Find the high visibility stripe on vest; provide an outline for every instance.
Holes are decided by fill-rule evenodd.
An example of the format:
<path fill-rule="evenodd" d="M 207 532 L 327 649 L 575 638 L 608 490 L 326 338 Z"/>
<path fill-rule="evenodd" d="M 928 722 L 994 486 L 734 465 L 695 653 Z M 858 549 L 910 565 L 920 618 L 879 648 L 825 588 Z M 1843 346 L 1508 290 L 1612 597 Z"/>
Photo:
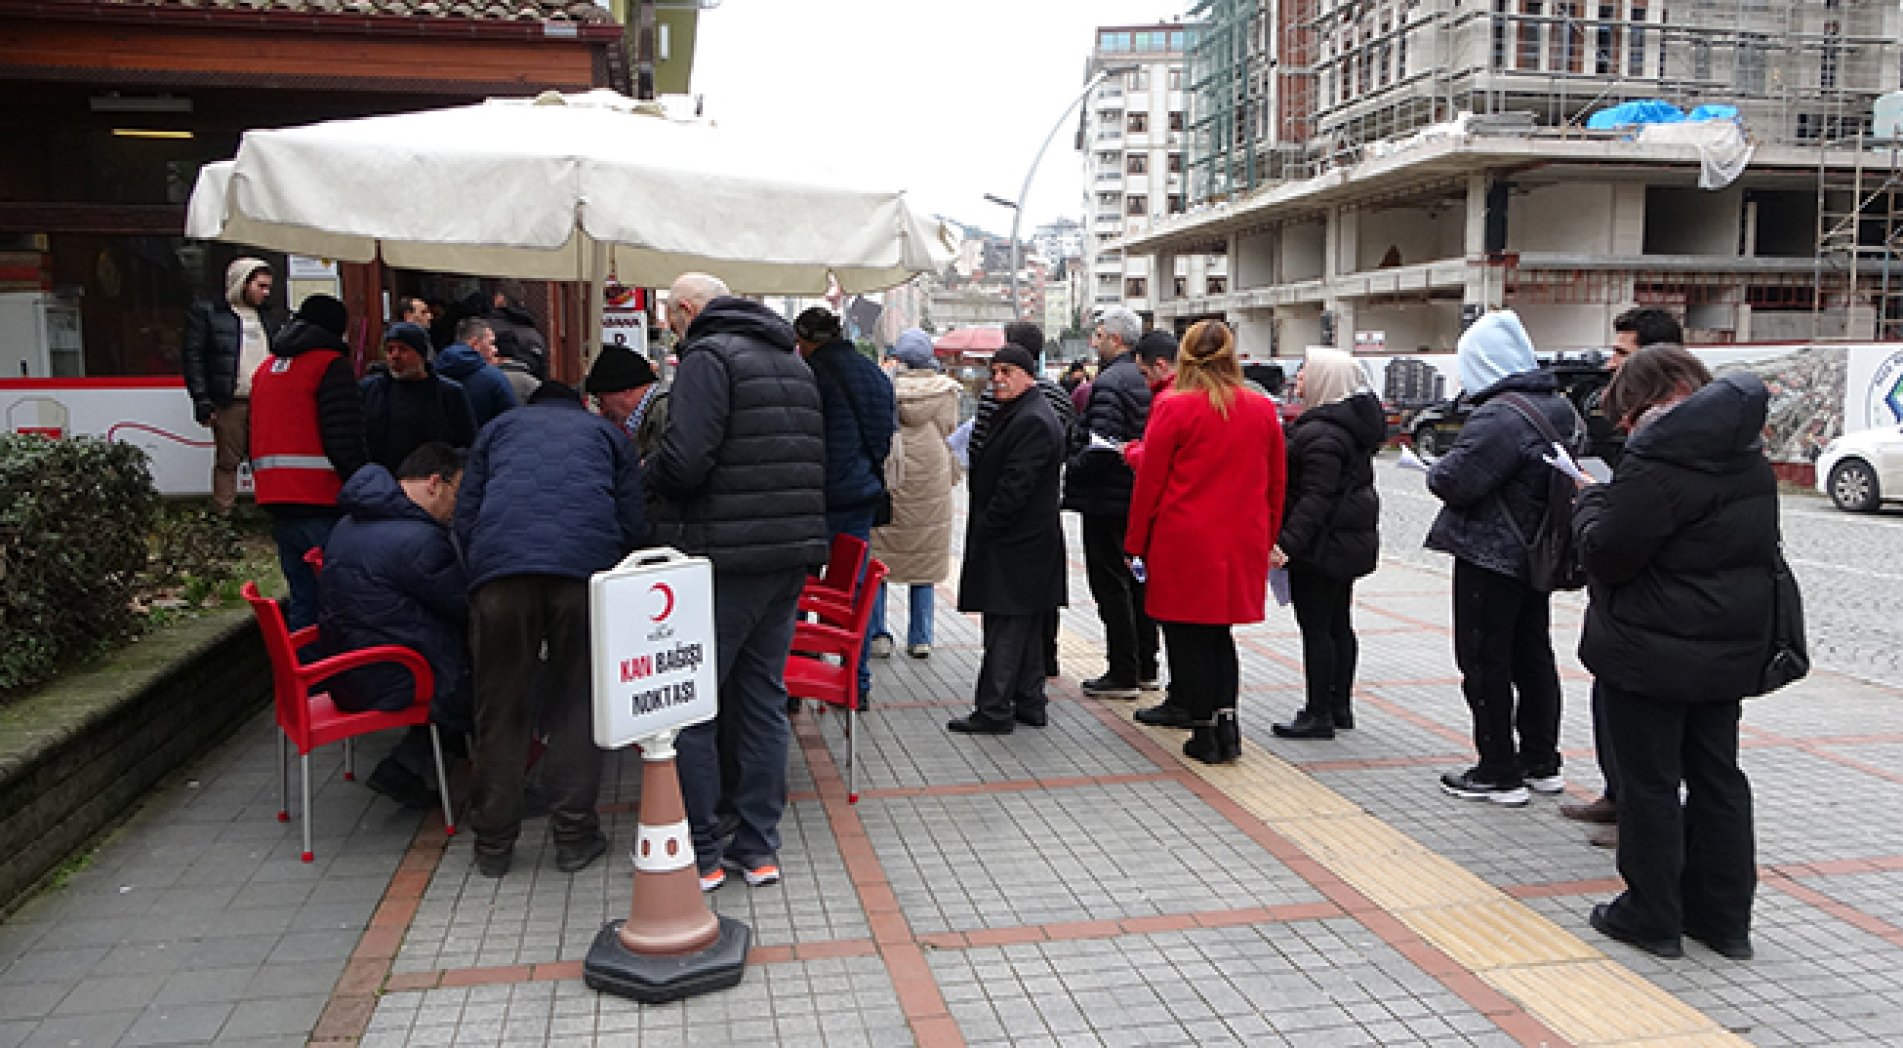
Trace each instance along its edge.
<path fill-rule="evenodd" d="M 303 469 L 330 470 L 335 469 L 327 456 L 292 455 L 271 455 L 252 458 L 253 470 L 268 469 Z"/>

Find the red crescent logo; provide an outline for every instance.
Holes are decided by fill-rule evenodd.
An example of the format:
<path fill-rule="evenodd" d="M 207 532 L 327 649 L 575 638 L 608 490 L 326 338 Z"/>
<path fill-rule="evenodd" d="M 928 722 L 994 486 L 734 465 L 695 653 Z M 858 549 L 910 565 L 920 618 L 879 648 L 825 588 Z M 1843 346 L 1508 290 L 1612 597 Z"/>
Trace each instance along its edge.
<path fill-rule="evenodd" d="M 662 622 L 670 616 L 675 606 L 675 597 L 671 587 L 663 583 L 656 583 L 651 588 L 650 592 L 660 592 L 665 602 L 663 608 L 658 614 L 651 616 L 651 621 Z"/>

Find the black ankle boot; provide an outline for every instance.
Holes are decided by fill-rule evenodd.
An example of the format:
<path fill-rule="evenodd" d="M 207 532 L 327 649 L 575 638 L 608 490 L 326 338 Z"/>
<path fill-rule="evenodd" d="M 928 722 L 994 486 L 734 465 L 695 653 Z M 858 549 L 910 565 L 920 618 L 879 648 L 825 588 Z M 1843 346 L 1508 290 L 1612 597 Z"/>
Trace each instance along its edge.
<path fill-rule="evenodd" d="M 1333 727 L 1338 730 L 1351 730 L 1355 728 L 1355 719 L 1351 705 L 1345 702 L 1334 707 L 1332 711 Z"/>
<path fill-rule="evenodd" d="M 1204 763 L 1213 764 L 1227 763 L 1238 758 L 1240 754 L 1240 735 L 1234 709 L 1217 710 L 1213 720 L 1195 726 L 1191 738 L 1184 744 L 1183 751 L 1185 755 Z"/>
<path fill-rule="evenodd" d="M 1277 737 L 1296 739 L 1331 739 L 1335 737 L 1335 725 L 1333 717 L 1328 714 L 1317 713 L 1306 708 L 1298 712 L 1291 722 L 1272 724 L 1272 731 Z"/>

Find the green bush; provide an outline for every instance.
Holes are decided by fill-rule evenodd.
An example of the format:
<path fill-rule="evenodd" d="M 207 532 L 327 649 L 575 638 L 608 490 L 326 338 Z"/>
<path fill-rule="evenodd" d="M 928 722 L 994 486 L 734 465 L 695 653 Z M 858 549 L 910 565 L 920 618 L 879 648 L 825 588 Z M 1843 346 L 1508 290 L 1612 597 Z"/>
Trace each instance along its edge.
<path fill-rule="evenodd" d="M 30 435 L 0 434 L 0 693 L 46 680 L 64 664 L 86 657 L 124 638 L 137 623 L 132 597 L 148 556 L 148 539 L 159 502 L 142 449 L 89 436 L 56 440 Z"/>
<path fill-rule="evenodd" d="M 230 520 L 192 504 L 169 504 L 160 509 L 152 537 L 152 553 L 146 576 L 154 585 L 178 590 L 189 603 L 196 605 L 218 592 L 237 576 L 242 553 L 238 530 Z"/>

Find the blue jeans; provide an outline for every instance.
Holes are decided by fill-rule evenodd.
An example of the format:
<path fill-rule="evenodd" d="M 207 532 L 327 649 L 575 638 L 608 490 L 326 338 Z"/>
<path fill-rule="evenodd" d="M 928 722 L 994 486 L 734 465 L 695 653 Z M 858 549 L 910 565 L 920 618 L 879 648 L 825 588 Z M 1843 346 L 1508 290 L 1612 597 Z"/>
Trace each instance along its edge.
<path fill-rule="evenodd" d="M 310 515 L 273 512 L 273 534 L 277 544 L 281 569 L 288 585 L 289 597 L 286 613 L 287 627 L 293 631 L 316 624 L 319 606 L 317 573 L 302 559 L 310 549 L 324 547 L 339 517 L 334 513 Z"/>
<path fill-rule="evenodd" d="M 907 647 L 933 644 L 935 588 L 932 584 L 909 584 Z M 883 584 L 876 597 L 869 633 L 869 637 L 890 636 L 886 620 L 887 589 Z"/>
<path fill-rule="evenodd" d="M 728 722 L 735 748 L 737 776 L 727 799 L 741 822 L 728 846 L 715 836 L 722 785 L 718 725 L 710 721 L 684 729 L 677 738 L 679 776 L 700 872 L 704 874 L 719 866 L 726 853 L 747 864 L 773 861 L 781 840 L 778 828 L 786 800 L 789 735 L 784 670 L 791 647 L 798 596 L 807 578 L 801 569 L 761 574 L 715 574 L 714 589 L 720 720 Z"/>
<path fill-rule="evenodd" d="M 826 522 L 830 538 L 842 533 L 848 534 L 869 542 L 875 508 L 869 504 L 826 514 Z M 858 670 L 860 694 L 864 696 L 870 693 L 872 674 L 868 663 L 869 645 L 863 645 Z M 868 639 L 878 632 L 869 628 L 867 635 Z M 860 581 L 864 579 L 864 568 L 862 567 Z M 867 559 L 868 565 L 871 558 L 869 553 Z"/>

